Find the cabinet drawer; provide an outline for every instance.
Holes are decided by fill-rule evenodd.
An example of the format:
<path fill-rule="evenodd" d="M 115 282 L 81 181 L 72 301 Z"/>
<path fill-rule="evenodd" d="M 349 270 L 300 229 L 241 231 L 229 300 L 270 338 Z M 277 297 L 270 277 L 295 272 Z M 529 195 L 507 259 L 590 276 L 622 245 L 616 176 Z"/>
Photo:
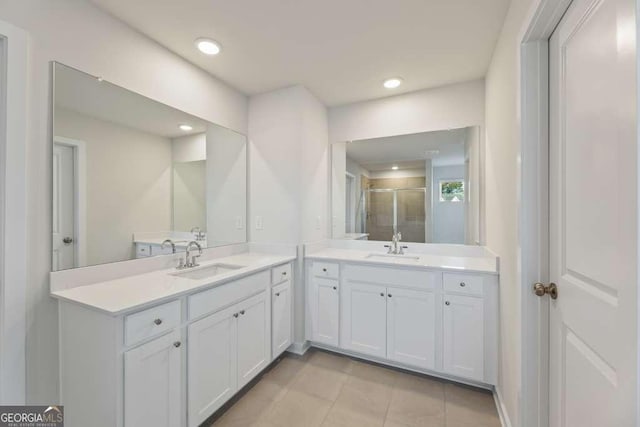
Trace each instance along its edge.
<path fill-rule="evenodd" d="M 480 276 L 450 273 L 443 273 L 444 291 L 447 292 L 451 292 L 468 295 L 479 296 L 483 296 L 483 278 Z"/>
<path fill-rule="evenodd" d="M 339 276 L 339 265 L 334 263 L 314 262 L 312 264 L 312 272 L 313 276 L 319 277 L 332 278 L 337 279 Z"/>
<path fill-rule="evenodd" d="M 291 264 L 290 263 L 275 267 L 271 271 L 271 283 L 274 285 L 281 283 L 291 278 L 292 274 L 291 269 Z"/>
<path fill-rule="evenodd" d="M 125 321 L 125 345 L 130 346 L 147 338 L 155 336 L 179 326 L 181 322 L 181 309 L 179 299 L 171 302 L 136 313 L 126 316 Z"/>
<path fill-rule="evenodd" d="M 142 244 L 138 244 L 140 243 L 136 244 L 136 258 L 140 258 L 147 257 L 151 256 L 151 247 L 150 245 Z"/>
<path fill-rule="evenodd" d="M 382 285 L 387 286 L 395 286 L 427 290 L 432 290 L 441 289 L 442 277 L 442 273 L 433 271 L 411 270 L 389 267 L 375 267 L 349 264 L 344 267 L 343 274 L 343 280 L 353 282 L 362 282 Z"/>
<path fill-rule="evenodd" d="M 267 270 L 241 279 L 226 283 L 194 295 L 188 298 L 189 314 L 189 320 L 194 319 L 206 314 L 214 312 L 267 289 L 270 285 L 270 272 Z"/>

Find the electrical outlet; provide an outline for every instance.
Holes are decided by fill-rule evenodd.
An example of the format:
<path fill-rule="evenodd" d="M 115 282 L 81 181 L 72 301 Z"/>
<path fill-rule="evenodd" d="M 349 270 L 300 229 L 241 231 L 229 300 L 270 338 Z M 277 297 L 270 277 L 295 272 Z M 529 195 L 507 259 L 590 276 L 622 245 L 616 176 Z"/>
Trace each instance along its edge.
<path fill-rule="evenodd" d="M 242 216 L 237 216 L 236 219 L 236 227 L 239 231 L 240 230 L 244 228 L 244 224 Z"/>
<path fill-rule="evenodd" d="M 263 230 L 263 217 L 261 216 L 256 216 L 255 219 L 255 226 L 256 230 Z"/>

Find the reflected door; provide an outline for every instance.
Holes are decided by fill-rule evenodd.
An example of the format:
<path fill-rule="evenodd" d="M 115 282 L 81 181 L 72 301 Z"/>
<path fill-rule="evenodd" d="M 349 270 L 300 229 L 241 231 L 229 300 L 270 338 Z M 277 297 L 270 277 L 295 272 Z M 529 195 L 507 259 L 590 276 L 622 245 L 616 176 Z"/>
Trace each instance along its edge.
<path fill-rule="evenodd" d="M 409 189 L 405 190 L 396 190 L 397 231 L 401 233 L 403 241 L 421 243 L 425 243 L 426 233 L 425 227 L 426 221 L 426 190 L 422 189 Z"/>
<path fill-rule="evenodd" d="M 394 233 L 394 191 L 384 190 L 370 190 L 368 194 L 369 198 L 367 202 L 367 233 L 369 233 L 369 240 L 382 241 L 386 241 L 391 239 Z"/>
<path fill-rule="evenodd" d="M 53 244 L 52 259 L 52 271 L 56 271 L 75 267 L 75 250 L 76 242 L 74 230 L 74 148 L 66 145 L 55 144 L 53 151 L 53 217 L 52 240 Z"/>

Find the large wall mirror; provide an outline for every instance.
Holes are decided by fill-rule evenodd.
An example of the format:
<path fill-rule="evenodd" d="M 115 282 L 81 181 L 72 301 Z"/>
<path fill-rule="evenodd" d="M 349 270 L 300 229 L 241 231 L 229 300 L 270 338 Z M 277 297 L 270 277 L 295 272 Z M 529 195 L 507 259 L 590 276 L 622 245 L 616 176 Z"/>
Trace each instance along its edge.
<path fill-rule="evenodd" d="M 54 62 L 52 216 L 52 271 L 121 261 L 182 251 L 190 241 L 195 241 L 203 248 L 246 242 L 247 147 L 245 136 L 61 64 Z M 174 244 L 162 243 L 169 238 Z"/>
<path fill-rule="evenodd" d="M 476 245 L 481 243 L 482 226 L 481 209 L 481 138 L 479 126 L 464 128 L 337 143 L 332 144 L 332 238 L 341 239 L 345 238 L 382 241 L 390 241 L 395 233 L 400 232 L 405 242 L 459 244 Z"/>

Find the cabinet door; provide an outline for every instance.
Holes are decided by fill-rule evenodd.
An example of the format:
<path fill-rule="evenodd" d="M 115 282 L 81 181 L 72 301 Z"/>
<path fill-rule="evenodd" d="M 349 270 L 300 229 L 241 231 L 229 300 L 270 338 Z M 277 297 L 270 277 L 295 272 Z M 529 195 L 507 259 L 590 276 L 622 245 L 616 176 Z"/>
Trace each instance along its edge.
<path fill-rule="evenodd" d="M 427 369 L 435 369 L 435 345 L 436 313 L 435 294 L 431 292 L 394 288 L 389 287 L 387 291 L 387 358 L 399 362 Z"/>
<path fill-rule="evenodd" d="M 239 316 L 237 320 L 237 376 L 238 388 L 241 388 L 257 375 L 262 369 L 268 365 L 271 359 L 271 351 L 270 312 L 266 295 L 266 290 L 260 294 L 253 297 L 237 305 Z"/>
<path fill-rule="evenodd" d="M 272 289 L 272 346 L 273 360 L 288 348 L 291 344 L 292 325 L 291 324 L 291 281 L 286 281 Z"/>
<path fill-rule="evenodd" d="M 379 357 L 386 357 L 386 335 L 387 331 L 386 312 L 386 287 L 367 283 L 347 283 L 344 287 L 342 295 L 342 319 L 341 328 L 342 348 Z"/>
<path fill-rule="evenodd" d="M 236 351 L 237 347 L 236 336 L 236 329 L 237 323 L 235 315 L 238 311 L 235 306 L 209 316 L 191 324 L 188 329 L 188 423 L 190 427 L 198 426 L 212 414 L 234 394 L 237 389 Z"/>
<path fill-rule="evenodd" d="M 339 344 L 339 296 L 338 281 L 329 279 L 317 278 L 312 278 L 313 292 L 311 306 L 312 337 L 314 341 L 337 347 Z"/>
<path fill-rule="evenodd" d="M 182 349 L 180 332 L 175 330 L 170 333 L 129 351 L 124 354 L 124 411 L 125 427 L 174 427 L 182 424 L 182 413 L 183 409 L 181 373 L 182 367 Z"/>
<path fill-rule="evenodd" d="M 462 377 L 482 381 L 484 377 L 484 323 L 483 302 L 482 298 L 444 294 L 444 325 L 443 338 L 444 344 L 443 367 L 445 372 Z"/>

